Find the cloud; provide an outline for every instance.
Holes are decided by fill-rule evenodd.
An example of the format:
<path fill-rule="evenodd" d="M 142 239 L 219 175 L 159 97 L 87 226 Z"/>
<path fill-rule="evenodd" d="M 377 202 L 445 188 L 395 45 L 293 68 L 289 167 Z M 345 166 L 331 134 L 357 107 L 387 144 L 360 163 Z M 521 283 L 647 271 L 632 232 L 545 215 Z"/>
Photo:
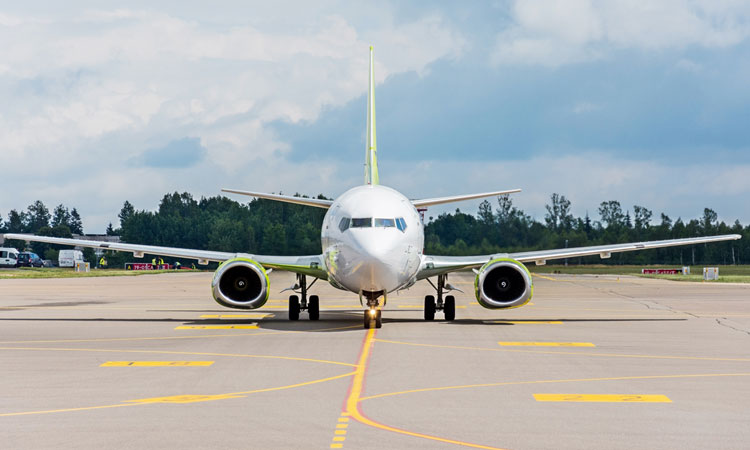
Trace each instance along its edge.
<path fill-rule="evenodd" d="M 738 44 L 750 37 L 750 6 L 745 2 L 723 1 L 690 1 L 674 0 L 635 3 L 625 0 L 602 2 L 587 0 L 548 0 L 529 2 L 516 0 L 511 8 L 512 24 L 498 34 L 490 59 L 493 65 L 539 65 L 553 67 L 603 58 L 611 52 L 624 49 L 636 49 L 652 51 L 693 46 L 708 48 L 721 48 Z"/>
<path fill-rule="evenodd" d="M 435 160 L 423 163 L 416 167 L 385 163 L 380 169 L 381 182 L 387 183 L 411 198 L 423 198 L 515 188 L 524 189 L 521 193 L 511 195 L 515 204 L 541 222 L 545 213 L 544 205 L 549 203 L 551 194 L 555 192 L 566 196 L 572 203 L 572 212 L 582 218 L 587 212 L 593 220 L 598 218 L 598 206 L 602 201 L 617 200 L 631 212 L 634 204 L 652 209 L 655 215 L 663 212 L 672 218 L 692 219 L 701 216 L 704 207 L 716 209 L 721 220 L 731 223 L 738 219 L 745 224 L 750 222 L 750 211 L 744 206 L 750 193 L 750 163 L 730 164 L 696 160 L 679 166 L 665 162 L 637 161 L 614 156 L 610 152 L 591 151 L 575 155 L 556 156 L 550 155 L 515 161 L 447 161 Z M 454 211 L 456 207 L 475 215 L 480 200 L 430 208 L 427 215 L 436 216 L 442 212 Z M 435 183 L 436 174 L 449 174 L 449 182 Z"/>
<path fill-rule="evenodd" d="M 726 215 L 748 221 L 747 127 L 750 66 L 746 61 L 748 5 L 735 1 L 645 3 L 568 1 L 417 6 L 400 3 L 303 2 L 290 0 L 267 4 L 239 2 L 222 7 L 185 3 L 174 9 L 160 4 L 121 9 L 50 3 L 42 12 L 22 4 L 0 14 L 0 37 L 5 47 L 0 56 L 0 132 L 4 167 L 14 168 L 4 181 L 25 189 L 0 191 L 0 213 L 23 208 L 35 200 L 78 207 L 88 231 L 103 231 L 127 198 L 139 208 L 154 209 L 165 192 L 189 191 L 197 197 L 217 195 L 222 187 L 334 195 L 362 182 L 361 170 L 369 45 L 375 45 L 381 178 L 413 198 L 521 186 L 520 205 L 541 219 L 551 191 L 569 195 L 581 215 L 609 197 L 662 210 L 671 215 L 695 216 L 705 204 Z M 473 211 L 476 204 L 447 205 Z M 21 184 L 31 175 L 39 183 Z M 557 70 L 538 70 L 540 64 Z"/>
<path fill-rule="evenodd" d="M 145 166 L 157 168 L 184 168 L 191 167 L 198 163 L 205 156 L 206 150 L 202 145 L 199 138 L 186 138 L 171 141 L 162 147 L 150 149 L 132 160 L 133 165 L 140 166 Z"/>
<path fill-rule="evenodd" d="M 50 8 L 44 11 L 0 13 L 0 38 L 5 46 L 0 58 L 0 133 L 3 137 L 3 165 L 28 169 L 6 181 L 12 185 L 31 171 L 43 181 L 19 194 L 0 190 L 0 212 L 23 207 L 39 197 L 48 203 L 74 203 L 83 213 L 88 229 L 102 231 L 106 225 L 99 218 L 124 200 L 139 201 L 139 207 L 153 208 L 164 189 L 192 190 L 198 195 L 218 193 L 217 179 L 239 186 L 276 190 L 309 187 L 316 174 L 285 167 L 290 146 L 270 124 L 277 121 L 315 123 L 322 110 L 343 105 L 367 91 L 368 45 L 376 47 L 376 77 L 379 83 L 402 72 L 426 73 L 430 64 L 440 58 L 459 58 L 467 45 L 465 38 L 438 11 L 423 12 L 406 20 L 395 17 L 389 6 L 371 7 L 366 20 L 362 20 L 360 8 L 349 8 L 347 3 L 309 6 L 303 2 L 287 2 L 283 9 L 258 7 L 245 12 L 242 4 L 221 12 L 209 6 L 187 6 L 176 12 L 152 6 L 147 9 L 86 9 L 73 3 L 64 8 Z M 179 180 L 191 180 L 195 185 L 148 181 L 149 188 L 141 191 L 134 179 L 159 180 L 158 169 L 169 168 Z M 271 168 L 300 177 L 288 185 L 279 183 L 284 176 L 271 176 Z M 322 174 L 331 173 L 322 162 L 315 167 Z"/>

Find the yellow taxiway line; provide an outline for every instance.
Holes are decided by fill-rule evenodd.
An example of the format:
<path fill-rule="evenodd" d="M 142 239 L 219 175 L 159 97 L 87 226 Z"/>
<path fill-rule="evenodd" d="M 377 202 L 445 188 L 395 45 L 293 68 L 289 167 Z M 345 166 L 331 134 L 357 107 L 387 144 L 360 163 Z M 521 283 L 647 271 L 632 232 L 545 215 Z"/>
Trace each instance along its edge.
<path fill-rule="evenodd" d="M 545 347 L 595 347 L 594 343 L 580 342 L 507 342 L 501 341 L 497 343 L 501 346 L 522 346 Z"/>
<path fill-rule="evenodd" d="M 198 366 L 209 366 L 213 365 L 214 361 L 108 361 L 100 365 L 100 367 L 175 367 Z"/>
<path fill-rule="evenodd" d="M 543 402 L 631 402 L 660 403 L 671 403 L 672 401 L 664 395 L 632 395 L 604 394 L 533 394 L 536 401 Z"/>
<path fill-rule="evenodd" d="M 494 450 L 503 450 L 496 447 L 443 438 L 410 431 L 397 428 L 377 422 L 364 415 L 360 409 L 360 402 L 362 399 L 362 392 L 366 374 L 367 364 L 375 339 L 376 329 L 370 328 L 364 338 L 358 362 L 346 401 L 345 407 L 345 411 L 352 418 L 365 425 L 383 430 L 434 441 L 475 448 Z"/>

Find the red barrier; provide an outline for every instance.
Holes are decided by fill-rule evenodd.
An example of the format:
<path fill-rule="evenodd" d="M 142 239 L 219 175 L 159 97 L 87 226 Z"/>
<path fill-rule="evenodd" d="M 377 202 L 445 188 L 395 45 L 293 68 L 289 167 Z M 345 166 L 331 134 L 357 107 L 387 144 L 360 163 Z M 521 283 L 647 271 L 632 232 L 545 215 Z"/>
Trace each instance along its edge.
<path fill-rule="evenodd" d="M 682 269 L 642 269 L 642 274 L 656 274 L 675 275 L 679 275 L 683 273 Z"/>
<path fill-rule="evenodd" d="M 150 263 L 125 263 L 125 270 L 169 270 L 172 268 L 170 264 L 154 265 Z"/>

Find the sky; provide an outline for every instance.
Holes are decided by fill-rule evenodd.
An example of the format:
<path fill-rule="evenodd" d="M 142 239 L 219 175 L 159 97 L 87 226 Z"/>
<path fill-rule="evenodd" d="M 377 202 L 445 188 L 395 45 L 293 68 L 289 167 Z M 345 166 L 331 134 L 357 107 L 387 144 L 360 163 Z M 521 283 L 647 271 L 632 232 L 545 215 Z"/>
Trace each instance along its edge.
<path fill-rule="evenodd" d="M 4 182 L 0 183 L 0 214 L 5 219 L 10 209 L 22 210 L 39 198 L 51 209 L 59 203 L 79 209 L 87 233 L 102 233 L 127 199 L 138 209 L 155 210 L 165 192 L 186 191 L 197 197 L 219 195 L 221 187 L 271 192 L 337 195 L 363 182 L 364 145 L 369 46 L 375 46 L 376 103 L 380 181 L 414 199 L 521 187 L 513 203 L 540 221 L 552 192 L 569 198 L 574 215 L 598 218 L 598 204 L 617 199 L 627 210 L 636 204 L 684 221 L 701 216 L 705 206 L 715 209 L 722 221 L 750 224 L 750 2 L 729 0 L 636 2 L 627 1 L 539 0 L 483 2 L 289 2 L 128 2 L 127 9 L 102 1 L 20 2 L 0 7 L 0 148 Z M 428 217 L 457 208 L 475 214 L 477 201 L 431 208 Z"/>

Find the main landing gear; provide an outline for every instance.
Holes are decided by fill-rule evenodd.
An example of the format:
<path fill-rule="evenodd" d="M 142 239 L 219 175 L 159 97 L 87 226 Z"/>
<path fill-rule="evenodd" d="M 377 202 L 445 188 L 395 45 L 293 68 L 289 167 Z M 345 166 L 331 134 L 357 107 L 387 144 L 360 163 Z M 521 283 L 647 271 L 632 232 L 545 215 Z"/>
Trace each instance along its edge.
<path fill-rule="evenodd" d="M 424 318 L 427 321 L 434 321 L 436 311 L 443 311 L 445 320 L 448 321 L 453 321 L 455 318 L 455 298 L 451 295 L 446 295 L 443 299 L 443 292 L 445 289 L 449 290 L 459 290 L 449 285 L 446 285 L 447 275 L 448 274 L 438 275 L 438 282 L 436 287 L 429 279 L 427 281 L 436 289 L 437 295 L 437 301 L 434 295 L 425 295 Z"/>
<path fill-rule="evenodd" d="M 319 320 L 319 297 L 316 295 L 310 295 L 308 299 L 307 290 L 319 279 L 315 278 L 308 288 L 306 281 L 306 276 L 301 274 L 297 274 L 297 283 L 289 289 L 299 293 L 301 295 L 289 295 L 289 320 L 295 321 L 299 319 L 300 312 L 306 310 L 308 313 L 309 319 L 314 321 Z"/>

